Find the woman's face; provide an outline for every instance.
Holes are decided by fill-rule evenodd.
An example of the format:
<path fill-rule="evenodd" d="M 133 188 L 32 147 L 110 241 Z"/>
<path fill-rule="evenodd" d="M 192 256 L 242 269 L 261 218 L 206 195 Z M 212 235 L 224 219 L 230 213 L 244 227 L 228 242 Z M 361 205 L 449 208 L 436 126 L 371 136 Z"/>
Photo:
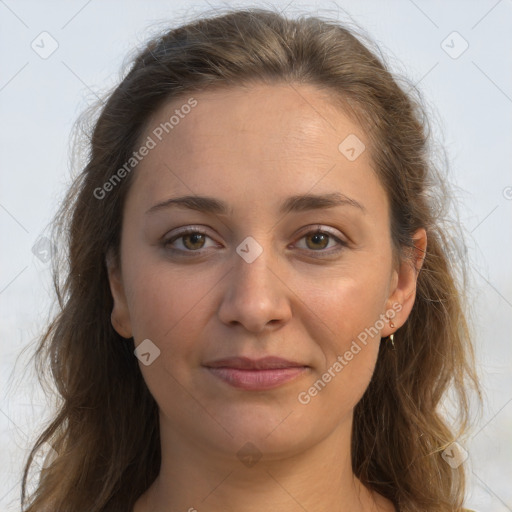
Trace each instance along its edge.
<path fill-rule="evenodd" d="M 161 422 L 182 440 L 186 439 L 212 452 L 233 455 L 249 441 L 269 457 L 300 451 L 336 432 L 349 432 L 353 409 L 367 388 L 375 366 L 381 336 L 388 336 L 404 323 L 414 300 L 415 273 L 410 266 L 393 267 L 387 196 L 372 167 L 366 134 L 313 86 L 255 85 L 248 88 L 229 88 L 206 91 L 169 102 L 151 117 L 141 141 L 149 150 L 136 167 L 125 205 L 121 242 L 121 269 L 109 267 L 110 283 L 114 298 L 113 325 L 122 336 L 135 338 L 141 372 L 160 409 Z M 270 356 L 290 361 L 262 369 L 253 361 Z M 392 319 L 394 329 L 385 320 L 386 313 Z M 242 361 L 220 361 L 232 358 L 249 358 Z M 186 196 L 187 200 L 164 203 Z"/>

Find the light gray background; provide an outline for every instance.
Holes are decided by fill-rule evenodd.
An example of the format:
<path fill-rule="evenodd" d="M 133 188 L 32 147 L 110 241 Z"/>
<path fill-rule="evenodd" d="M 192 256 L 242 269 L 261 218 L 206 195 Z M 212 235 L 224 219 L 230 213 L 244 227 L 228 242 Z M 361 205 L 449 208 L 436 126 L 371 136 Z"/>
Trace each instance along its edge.
<path fill-rule="evenodd" d="M 51 292 L 49 266 L 33 253 L 33 246 L 46 229 L 69 180 L 68 145 L 71 127 L 78 114 L 102 93 L 119 81 L 123 58 L 166 22 L 176 23 L 176 16 L 209 11 L 220 6 L 270 6 L 259 2 L 198 2 L 158 1 L 150 2 L 78 1 L 55 2 L 0 0 L 0 127 L 1 155 L 0 221 L 2 236 L 0 287 L 1 315 L 0 355 L 0 512 L 18 511 L 20 473 L 24 456 L 38 429 L 48 418 L 48 405 L 32 374 L 23 372 L 29 353 L 20 355 L 22 348 L 33 342 L 48 319 Z M 511 277 L 512 231 L 512 174 L 510 168 L 512 145 L 512 0 L 431 2 L 423 0 L 310 2 L 292 5 L 277 0 L 272 4 L 293 16 L 298 10 L 356 22 L 380 45 L 397 72 L 404 73 L 421 89 L 436 118 L 436 137 L 447 148 L 450 159 L 450 181 L 456 183 L 462 222 L 469 236 L 468 242 L 479 370 L 483 379 L 486 403 L 471 438 L 461 443 L 469 453 L 470 493 L 466 504 L 482 512 L 512 511 L 512 342 L 512 281 Z M 455 30 L 470 44 L 467 50 L 455 59 L 440 44 Z M 31 47 L 32 41 L 40 42 L 44 30 L 60 45 L 53 54 L 44 60 Z M 456 54 L 464 42 L 453 35 L 447 41 Z"/>

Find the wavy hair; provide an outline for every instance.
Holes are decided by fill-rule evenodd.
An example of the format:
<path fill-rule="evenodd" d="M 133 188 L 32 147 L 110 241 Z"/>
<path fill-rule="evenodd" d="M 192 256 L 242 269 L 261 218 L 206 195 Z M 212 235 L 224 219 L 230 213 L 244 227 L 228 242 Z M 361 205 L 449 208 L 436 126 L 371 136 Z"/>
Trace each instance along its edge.
<path fill-rule="evenodd" d="M 133 339 L 126 341 L 111 327 L 112 300 L 105 259 L 111 250 L 118 259 L 123 207 L 135 170 L 110 191 L 106 200 L 98 200 L 95 193 L 133 155 L 151 115 L 166 101 L 211 87 L 228 87 L 252 83 L 311 84 L 328 93 L 330 98 L 365 128 L 376 173 L 389 198 L 392 243 L 400 262 L 408 258 L 413 244 L 411 236 L 421 226 L 427 230 L 428 244 L 422 269 L 417 276 L 417 297 L 407 322 L 394 336 L 395 351 L 389 343 L 381 343 L 373 379 L 354 411 L 351 454 L 353 472 L 365 486 L 390 499 L 400 511 L 461 512 L 466 486 L 464 464 L 454 469 L 442 458 L 442 451 L 465 433 L 470 423 L 470 389 L 480 393 L 467 310 L 467 266 L 454 246 L 447 215 L 451 195 L 436 160 L 426 109 L 414 85 L 393 75 L 381 54 L 362 35 L 340 23 L 317 16 L 299 16 L 293 20 L 268 9 L 248 8 L 199 17 L 153 38 L 137 51 L 122 81 L 109 94 L 80 138 L 88 149 L 87 160 L 75 177 L 53 222 L 54 241 L 62 248 L 52 266 L 58 309 L 38 343 L 33 355 L 40 383 L 51 382 L 59 404 L 28 456 L 23 471 L 21 498 L 23 512 L 128 512 L 157 477 L 161 460 L 157 404 L 145 384 L 134 353 Z M 55 450 L 40 472 L 37 486 L 29 494 L 27 486 L 35 455 L 48 444 Z M 448 394 L 458 412 L 449 420 L 442 404 Z"/>

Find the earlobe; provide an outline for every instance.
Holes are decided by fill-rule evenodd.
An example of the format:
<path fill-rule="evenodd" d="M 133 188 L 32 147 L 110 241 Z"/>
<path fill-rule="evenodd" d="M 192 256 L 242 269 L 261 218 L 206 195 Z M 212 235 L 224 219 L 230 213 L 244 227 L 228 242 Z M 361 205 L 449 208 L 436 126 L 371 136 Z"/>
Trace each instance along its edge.
<path fill-rule="evenodd" d="M 414 246 L 411 251 L 410 257 L 401 263 L 395 277 L 396 282 L 396 286 L 389 298 L 387 302 L 387 311 L 393 311 L 393 317 L 389 317 L 394 325 L 393 329 L 388 323 L 381 332 L 381 336 L 386 337 L 392 334 L 402 326 L 404 325 L 411 311 L 415 301 L 416 295 L 417 278 L 423 265 L 426 253 L 427 243 L 427 236 L 425 228 L 420 228 L 412 235 Z"/>
<path fill-rule="evenodd" d="M 111 322 L 114 329 L 119 335 L 127 339 L 132 337 L 132 332 L 129 311 L 128 307 L 120 269 L 118 263 L 110 250 L 106 257 L 105 261 L 107 269 L 110 288 L 113 300 L 113 309 L 111 315 Z"/>

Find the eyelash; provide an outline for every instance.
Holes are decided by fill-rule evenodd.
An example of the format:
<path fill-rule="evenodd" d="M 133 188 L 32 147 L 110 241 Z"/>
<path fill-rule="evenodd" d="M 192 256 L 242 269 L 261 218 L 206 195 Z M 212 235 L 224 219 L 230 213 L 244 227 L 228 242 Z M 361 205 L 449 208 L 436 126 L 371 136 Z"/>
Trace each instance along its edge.
<path fill-rule="evenodd" d="M 176 249 L 168 246 L 172 243 L 190 234 L 201 234 L 211 239 L 212 239 L 209 235 L 199 228 L 186 228 L 181 231 L 170 238 L 163 240 L 162 245 L 166 250 L 178 255 L 183 256 L 187 253 L 193 253 L 197 256 L 202 254 L 206 251 L 202 249 L 195 250 L 185 249 Z M 328 230 L 318 225 L 316 228 L 306 232 L 298 239 L 301 240 L 305 237 L 317 234 L 322 234 L 330 236 L 329 241 L 332 240 L 336 241 L 340 247 L 334 250 L 330 250 L 322 249 L 318 250 L 308 249 L 300 249 L 310 252 L 323 254 L 327 256 L 331 256 L 337 254 L 347 247 L 348 243 L 336 236 Z M 185 256 L 189 258 L 194 256 Z"/>

